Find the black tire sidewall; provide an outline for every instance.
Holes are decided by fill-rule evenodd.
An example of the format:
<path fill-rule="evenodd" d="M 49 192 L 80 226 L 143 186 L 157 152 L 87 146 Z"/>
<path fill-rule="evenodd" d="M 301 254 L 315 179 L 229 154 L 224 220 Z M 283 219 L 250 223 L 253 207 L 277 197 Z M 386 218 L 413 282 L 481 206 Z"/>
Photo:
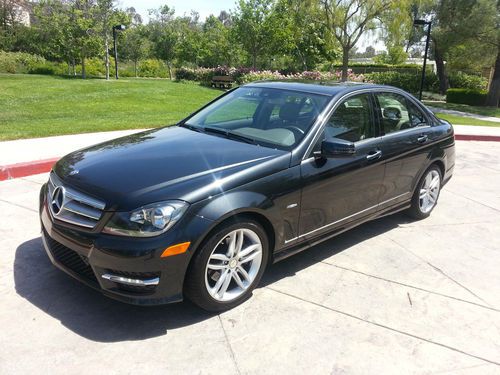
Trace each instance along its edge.
<path fill-rule="evenodd" d="M 195 255 L 189 267 L 184 290 L 187 297 L 195 304 L 208 311 L 218 312 L 230 309 L 240 304 L 250 298 L 253 291 L 260 281 L 268 263 L 269 257 L 269 241 L 266 233 L 260 224 L 254 220 L 246 219 L 228 222 L 223 224 L 210 235 Z M 262 244 L 262 262 L 258 273 L 251 286 L 239 297 L 232 301 L 224 302 L 215 300 L 207 291 L 205 283 L 205 277 L 206 265 L 212 252 L 217 244 L 232 231 L 238 229 L 249 229 L 255 232 L 259 237 Z"/>

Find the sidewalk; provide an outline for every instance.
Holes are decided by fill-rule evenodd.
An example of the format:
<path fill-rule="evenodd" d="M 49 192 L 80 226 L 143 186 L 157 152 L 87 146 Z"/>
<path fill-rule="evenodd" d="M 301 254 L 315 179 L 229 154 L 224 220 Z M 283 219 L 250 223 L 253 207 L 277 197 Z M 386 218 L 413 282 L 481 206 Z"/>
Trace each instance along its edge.
<path fill-rule="evenodd" d="M 426 105 L 428 109 L 435 113 L 441 113 L 454 115 L 462 117 L 470 118 L 487 121 L 496 122 L 500 123 L 500 118 L 496 117 L 480 115 L 481 114 L 475 114 L 454 110 L 444 109 L 442 108 L 434 107 L 431 105 Z"/>
<path fill-rule="evenodd" d="M 22 177 L 49 171 L 53 164 L 61 157 L 75 150 L 112 139 L 143 131 L 135 128 L 135 130 L 118 131 L 69 135 L 41 138 L 28 139 L 0 142 L 0 181 L 9 179 Z M 469 126 L 461 125 L 454 125 L 456 140 L 500 141 L 500 127 Z"/>
<path fill-rule="evenodd" d="M 142 131 L 144 131 L 140 129 L 131 130 L 91 133 L 40 138 L 28 139 L 0 142 L 0 181 L 9 179 L 22 177 L 40 173 L 48 172 L 56 161 L 61 157 L 75 150 L 116 138 L 121 137 Z"/>

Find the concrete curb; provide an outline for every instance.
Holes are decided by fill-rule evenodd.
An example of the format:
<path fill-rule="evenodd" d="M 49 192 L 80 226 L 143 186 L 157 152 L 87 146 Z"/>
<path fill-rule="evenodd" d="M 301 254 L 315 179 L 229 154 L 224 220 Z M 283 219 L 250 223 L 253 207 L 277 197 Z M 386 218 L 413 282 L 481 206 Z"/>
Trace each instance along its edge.
<path fill-rule="evenodd" d="M 500 136 L 480 135 L 457 134 L 456 134 L 455 135 L 455 140 L 466 141 L 485 141 L 496 142 L 500 142 Z"/>
<path fill-rule="evenodd" d="M 0 181 L 23 177 L 48 172 L 50 171 L 52 167 L 59 158 L 51 158 L 47 159 L 0 166 Z M 500 142 L 500 136 L 480 135 L 455 134 L 455 140 L 460 141 L 477 141 L 496 142 Z"/>
<path fill-rule="evenodd" d="M 0 166 L 0 181 L 17 178 L 48 172 L 59 158 L 51 158 L 48 159 L 33 161 Z"/>

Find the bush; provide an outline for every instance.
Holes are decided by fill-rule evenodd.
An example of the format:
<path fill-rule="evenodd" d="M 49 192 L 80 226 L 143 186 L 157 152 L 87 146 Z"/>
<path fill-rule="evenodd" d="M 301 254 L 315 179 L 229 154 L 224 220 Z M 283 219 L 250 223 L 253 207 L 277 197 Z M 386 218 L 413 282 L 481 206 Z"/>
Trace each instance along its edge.
<path fill-rule="evenodd" d="M 146 77 L 167 78 L 168 76 L 168 69 L 166 65 L 162 61 L 154 59 L 147 59 L 139 62 L 138 67 L 138 76 L 142 77 Z"/>
<path fill-rule="evenodd" d="M 487 79 L 480 76 L 471 75 L 461 72 L 449 73 L 449 83 L 451 88 L 459 88 L 477 90 L 485 90 L 487 87 Z"/>
<path fill-rule="evenodd" d="M 370 81 L 374 83 L 397 87 L 414 94 L 418 93 L 420 89 L 421 79 L 421 75 L 419 74 L 403 73 L 395 71 L 390 71 L 388 72 L 379 72 L 366 74 L 366 78 Z M 433 73 L 427 73 L 424 82 L 424 91 L 436 92 L 438 91 L 439 83 L 437 76 Z"/>
<path fill-rule="evenodd" d="M 47 62 L 43 57 L 26 53 L 20 52 L 8 52 L 0 51 L 0 72 L 5 73 L 29 73 L 33 71 L 42 67 L 46 66 Z"/>
<path fill-rule="evenodd" d="M 453 88 L 447 90 L 446 101 L 450 103 L 473 105 L 480 106 L 485 105 L 487 96 L 487 91 L 484 90 L 470 89 Z"/>

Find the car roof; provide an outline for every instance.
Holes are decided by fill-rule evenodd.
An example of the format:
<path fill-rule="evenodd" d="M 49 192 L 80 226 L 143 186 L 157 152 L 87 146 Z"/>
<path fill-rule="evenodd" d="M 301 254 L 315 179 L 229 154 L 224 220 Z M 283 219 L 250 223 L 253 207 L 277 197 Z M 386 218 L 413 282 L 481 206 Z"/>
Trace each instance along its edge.
<path fill-rule="evenodd" d="M 371 83 L 350 82 L 330 81 L 255 81 L 244 86 L 247 87 L 258 87 L 280 89 L 297 91 L 323 95 L 333 96 L 354 91 L 368 89 L 376 91 L 378 88 L 382 91 L 389 89 L 394 90 L 403 91 L 391 86 L 371 84 Z"/>

